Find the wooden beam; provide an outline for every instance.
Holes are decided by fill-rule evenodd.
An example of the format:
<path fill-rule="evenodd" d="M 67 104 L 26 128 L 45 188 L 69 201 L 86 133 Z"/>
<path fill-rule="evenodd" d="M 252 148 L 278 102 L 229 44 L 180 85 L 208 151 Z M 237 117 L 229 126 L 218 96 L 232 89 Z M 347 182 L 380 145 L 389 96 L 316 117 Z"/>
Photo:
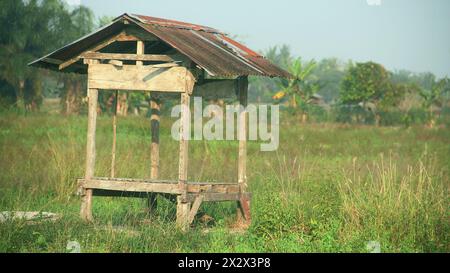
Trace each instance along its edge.
<path fill-rule="evenodd" d="M 219 183 L 197 182 L 187 182 L 186 188 L 188 194 L 197 193 L 215 193 L 234 194 L 238 194 L 240 191 L 239 185 L 235 183 Z M 164 180 L 156 179 L 136 179 L 118 178 L 98 177 L 94 177 L 89 180 L 92 181 L 101 181 L 98 185 L 103 185 L 102 182 L 114 184 L 117 182 L 125 182 L 139 184 L 152 184 L 154 183 L 159 184 L 174 185 L 178 185 L 178 181 L 173 180 L 173 181 Z M 78 179 L 78 184 L 81 188 L 86 187 L 86 179 Z M 134 188 L 129 189 L 134 191 Z"/>
<path fill-rule="evenodd" d="M 177 93 L 192 91 L 195 80 L 189 70 L 184 67 L 158 67 L 146 66 L 138 67 L 134 65 L 123 65 L 121 68 L 110 64 L 90 64 L 88 70 L 88 81 L 91 88 L 101 89 L 124 90 L 128 91 L 132 90 L 166 92 L 179 92 Z"/>
<path fill-rule="evenodd" d="M 145 45 L 143 41 L 139 40 L 135 43 L 137 43 L 136 50 L 136 54 L 139 55 L 144 55 L 145 51 L 144 52 L 145 48 Z M 142 66 L 143 64 L 143 62 L 139 60 L 135 62 L 137 66 Z"/>
<path fill-rule="evenodd" d="M 213 202 L 234 201 L 239 201 L 243 195 L 246 197 L 251 195 L 248 193 L 242 193 L 244 194 L 236 193 L 200 193 L 203 197 L 202 201 L 205 202 Z M 199 195 L 197 194 L 188 193 L 187 200 L 190 202 L 194 202 L 196 197 Z"/>
<path fill-rule="evenodd" d="M 177 196 L 177 201 L 176 222 L 176 227 L 183 231 L 187 231 L 189 228 L 190 223 L 189 222 L 190 202 L 186 202 L 185 198 L 180 195 L 181 196 Z"/>
<path fill-rule="evenodd" d="M 97 115 L 98 93 L 98 89 L 93 89 L 88 86 L 88 124 L 87 135 L 86 156 L 86 160 L 85 179 L 88 180 L 94 176 L 96 151 L 95 144 L 96 122 Z M 92 189 L 88 189 L 85 187 L 82 191 L 82 200 L 80 214 L 81 218 L 86 221 L 92 221 Z"/>
<path fill-rule="evenodd" d="M 118 37 L 119 37 L 124 33 L 122 32 L 109 38 L 101 42 L 86 50 L 85 52 L 88 51 L 97 51 L 111 44 L 116 41 Z M 59 65 L 59 70 L 62 70 L 71 65 L 75 63 L 81 59 L 81 55 L 76 55 L 78 56 L 73 57 L 68 60 L 64 62 Z"/>
<path fill-rule="evenodd" d="M 181 194 L 182 192 L 179 187 L 178 184 L 160 183 L 134 182 L 114 181 L 92 179 L 90 180 L 84 180 L 84 187 L 90 189 L 98 189 L 119 191 L 142 192 L 168 193 L 173 194 Z"/>
<path fill-rule="evenodd" d="M 247 113 L 248 112 L 244 111 L 239 114 L 239 123 L 238 121 L 239 127 L 238 134 L 239 142 L 238 165 L 238 182 L 241 188 L 241 192 L 246 192 L 247 186 L 246 168 L 247 152 Z M 241 106 L 245 108 L 247 107 L 248 77 L 241 77 L 238 79 L 239 83 L 239 101 Z"/>
<path fill-rule="evenodd" d="M 201 184 L 187 183 L 187 189 L 188 193 L 204 193 L 208 192 L 221 193 L 238 193 L 240 192 L 240 188 L 238 184 L 217 184 L 213 183 L 205 184 Z"/>
<path fill-rule="evenodd" d="M 181 191 L 181 195 L 177 199 L 177 227 L 182 230 L 186 230 L 189 226 L 188 216 L 189 212 L 190 202 L 187 202 L 187 189 L 188 167 L 188 144 L 190 121 L 189 107 L 190 105 L 190 97 L 188 93 L 181 93 L 181 103 L 180 132 L 180 140 L 179 163 L 179 180 L 178 184 Z"/>
<path fill-rule="evenodd" d="M 200 97 L 204 99 L 211 100 L 217 99 L 236 98 L 238 87 L 238 80 L 231 80 L 225 79 L 227 80 L 205 80 L 201 83 L 195 85 L 193 92 L 193 96 Z"/>
<path fill-rule="evenodd" d="M 113 112 L 113 134 L 112 149 L 111 168 L 111 178 L 114 178 L 115 176 L 115 166 L 116 152 L 117 132 L 117 112 L 118 100 L 119 92 L 117 89 L 115 92 L 115 100 Z"/>
<path fill-rule="evenodd" d="M 186 184 L 188 175 L 188 142 L 190 131 L 189 129 L 190 125 L 190 96 L 186 93 L 182 93 L 181 96 L 181 104 L 180 102 L 181 107 L 180 128 L 180 140 L 179 163 L 179 184 L 184 186 Z"/>
<path fill-rule="evenodd" d="M 81 58 L 88 59 L 107 60 L 111 60 L 134 61 L 152 61 L 167 62 L 171 62 L 175 61 L 168 55 L 148 54 L 141 53 L 133 54 L 111 53 L 88 52 L 81 54 Z M 140 47 L 141 50 L 144 47 Z"/>
<path fill-rule="evenodd" d="M 151 110 L 151 158 L 150 179 L 154 180 L 159 178 L 159 136 L 160 114 L 160 108 L 161 104 L 159 100 L 153 96 L 151 96 L 150 106 Z M 150 213 L 155 212 L 157 207 L 157 201 L 156 194 L 151 194 L 148 200 L 148 207 Z"/>
<path fill-rule="evenodd" d="M 247 113 L 248 112 L 244 111 L 239 114 L 239 119 L 238 126 L 239 124 L 238 137 L 239 141 L 238 162 L 238 182 L 241 193 L 247 192 L 247 178 L 246 174 L 247 148 Z M 240 105 L 245 108 L 247 107 L 248 81 L 248 77 L 239 77 L 238 80 L 239 91 L 238 96 Z M 238 202 L 237 221 L 242 222 L 243 216 L 245 220 L 249 219 L 250 210 L 249 207 L 249 203 L 245 202 L 240 198 Z"/>
<path fill-rule="evenodd" d="M 151 95 L 150 107 L 151 109 L 151 170 L 150 179 L 158 179 L 159 175 L 159 143 L 160 139 L 159 137 L 160 115 L 160 110 L 161 104 L 160 100 Z"/>
<path fill-rule="evenodd" d="M 190 224 L 192 223 L 197 213 L 200 206 L 203 201 L 204 196 L 201 194 L 197 196 L 196 197 L 193 203 L 189 213 L 188 222 Z"/>

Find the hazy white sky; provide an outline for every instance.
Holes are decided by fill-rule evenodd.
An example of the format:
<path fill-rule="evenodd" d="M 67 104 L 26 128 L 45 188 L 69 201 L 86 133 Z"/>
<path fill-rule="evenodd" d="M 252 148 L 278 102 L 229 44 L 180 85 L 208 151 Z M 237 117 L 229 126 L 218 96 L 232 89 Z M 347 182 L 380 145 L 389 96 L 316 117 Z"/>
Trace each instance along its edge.
<path fill-rule="evenodd" d="M 374 61 L 384 64 L 388 69 L 407 69 L 416 72 L 430 71 L 441 77 L 450 74 L 450 0 L 279 0 L 273 1 L 259 0 L 228 0 L 224 1 L 198 0 L 185 1 L 177 0 L 66 0 L 73 3 L 80 3 L 93 9 L 97 16 L 117 16 L 126 12 L 173 19 L 210 26 L 235 35 L 252 49 L 261 50 L 275 45 L 288 44 L 294 54 L 308 59 L 313 58 L 318 60 L 325 57 L 336 57 L 343 60 Z"/>

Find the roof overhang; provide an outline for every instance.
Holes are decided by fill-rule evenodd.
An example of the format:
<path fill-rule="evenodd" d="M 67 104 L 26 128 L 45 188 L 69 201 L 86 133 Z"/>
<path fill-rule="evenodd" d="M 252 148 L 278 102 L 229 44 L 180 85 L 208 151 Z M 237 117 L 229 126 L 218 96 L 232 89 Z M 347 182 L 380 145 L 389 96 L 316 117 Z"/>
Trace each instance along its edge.
<path fill-rule="evenodd" d="M 281 77 L 288 78 L 292 77 L 288 72 L 275 65 L 259 54 L 227 36 L 223 33 L 210 27 L 153 17 L 138 15 L 123 14 L 107 25 L 85 36 L 30 63 L 29 65 L 63 72 L 86 73 L 87 67 L 77 62 L 61 69 L 61 64 L 76 58 L 96 45 L 118 34 L 131 24 L 144 32 L 153 35 L 192 61 L 199 67 L 203 69 L 211 76 L 222 77 L 245 76 L 253 75 L 258 76 Z"/>

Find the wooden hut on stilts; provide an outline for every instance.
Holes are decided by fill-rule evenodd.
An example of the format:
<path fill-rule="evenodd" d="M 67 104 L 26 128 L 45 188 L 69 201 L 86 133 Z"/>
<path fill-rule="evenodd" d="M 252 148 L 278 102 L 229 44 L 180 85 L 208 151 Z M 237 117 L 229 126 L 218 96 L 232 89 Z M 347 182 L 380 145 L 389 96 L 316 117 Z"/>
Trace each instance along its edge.
<path fill-rule="evenodd" d="M 246 164 L 246 137 L 239 140 L 238 161 L 238 176 L 235 181 L 227 183 L 195 182 L 188 181 L 188 129 L 190 121 L 189 109 L 191 96 L 198 96 L 204 99 L 230 97 L 237 98 L 242 106 L 247 106 L 248 75 L 276 77 L 290 77 L 288 73 L 274 65 L 262 56 L 213 28 L 176 21 L 139 15 L 123 14 L 104 27 L 61 48 L 31 63 L 30 65 L 57 71 L 87 74 L 88 118 L 85 177 L 78 180 L 81 197 L 81 217 L 88 221 L 92 220 L 92 196 L 142 196 L 149 197 L 150 206 L 156 206 L 156 194 L 176 195 L 177 205 L 177 226 L 185 230 L 193 220 L 202 202 L 237 201 L 239 209 L 237 214 L 248 223 L 250 222 L 250 204 L 251 196 L 247 189 Z M 151 93 L 151 179 L 115 178 L 116 134 L 116 115 L 113 116 L 113 139 L 111 173 L 110 177 L 95 177 L 96 141 L 96 126 L 98 95 L 103 90 L 143 91 Z M 180 129 L 178 181 L 164 181 L 159 179 L 159 129 L 161 100 L 178 98 L 182 106 Z M 239 115 L 240 132 L 246 132 L 247 121 L 246 112 L 242 111 Z"/>

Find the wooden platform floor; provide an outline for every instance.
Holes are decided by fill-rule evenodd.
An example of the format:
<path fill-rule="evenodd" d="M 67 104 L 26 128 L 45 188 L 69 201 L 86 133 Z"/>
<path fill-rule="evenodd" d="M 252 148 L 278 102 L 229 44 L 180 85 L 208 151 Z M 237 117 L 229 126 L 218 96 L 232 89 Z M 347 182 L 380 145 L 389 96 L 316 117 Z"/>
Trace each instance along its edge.
<path fill-rule="evenodd" d="M 151 193 L 157 193 L 175 195 L 181 195 L 183 191 L 178 181 L 164 180 L 137 179 L 123 178 L 95 177 L 87 181 L 84 179 L 78 179 L 78 185 L 85 189 L 93 189 L 94 196 L 110 196 L 133 197 L 146 197 Z M 208 182 L 187 182 L 187 201 L 191 202 L 199 195 L 203 195 L 203 201 L 239 201 L 243 196 L 250 197 L 250 193 L 241 193 L 238 183 Z"/>

